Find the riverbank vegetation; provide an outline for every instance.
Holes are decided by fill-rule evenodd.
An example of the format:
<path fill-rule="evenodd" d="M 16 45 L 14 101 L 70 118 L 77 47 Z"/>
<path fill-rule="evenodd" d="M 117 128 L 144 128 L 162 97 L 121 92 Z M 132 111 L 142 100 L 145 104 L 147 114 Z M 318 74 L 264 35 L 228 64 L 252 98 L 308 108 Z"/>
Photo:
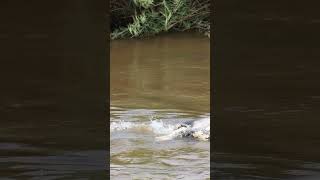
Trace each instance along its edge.
<path fill-rule="evenodd" d="M 162 32 L 195 30 L 201 32 L 210 37 L 210 0 L 111 0 L 110 4 L 111 10 L 111 39 L 127 38 L 149 36 L 158 34 Z"/>

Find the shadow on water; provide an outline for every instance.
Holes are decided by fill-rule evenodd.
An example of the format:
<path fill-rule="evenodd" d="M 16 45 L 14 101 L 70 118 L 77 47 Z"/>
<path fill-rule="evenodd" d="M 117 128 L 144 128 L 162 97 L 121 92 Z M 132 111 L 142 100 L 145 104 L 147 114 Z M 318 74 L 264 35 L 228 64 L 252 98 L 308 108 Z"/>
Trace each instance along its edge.
<path fill-rule="evenodd" d="M 49 2 L 29 1 L 16 4 L 12 1 L 1 1 L 0 30 L 1 54 L 0 79 L 1 83 L 0 94 L 0 117 L 1 121 L 0 134 L 0 178 L 34 178 L 44 179 L 65 178 L 70 179 L 90 178 L 106 178 L 105 163 L 106 153 L 105 142 L 105 126 L 106 74 L 105 33 L 103 28 L 98 20 L 104 21 L 103 16 L 97 8 L 102 6 L 90 2 L 69 0 L 71 1 Z"/>
<path fill-rule="evenodd" d="M 320 135 L 318 130 L 320 117 L 319 110 L 320 100 L 319 87 L 319 38 L 318 33 L 320 29 L 320 17 L 315 14 L 315 8 L 311 4 L 303 3 L 298 5 L 290 2 L 281 4 L 280 2 L 256 3 L 245 1 L 233 1 L 233 2 L 220 7 L 220 13 L 217 17 L 217 31 L 215 35 L 216 44 L 215 65 L 213 70 L 216 80 L 214 85 L 216 93 L 214 97 L 215 131 L 216 138 L 214 142 L 215 152 L 212 165 L 214 177 L 218 179 L 254 179 L 319 178 L 320 146 Z"/>

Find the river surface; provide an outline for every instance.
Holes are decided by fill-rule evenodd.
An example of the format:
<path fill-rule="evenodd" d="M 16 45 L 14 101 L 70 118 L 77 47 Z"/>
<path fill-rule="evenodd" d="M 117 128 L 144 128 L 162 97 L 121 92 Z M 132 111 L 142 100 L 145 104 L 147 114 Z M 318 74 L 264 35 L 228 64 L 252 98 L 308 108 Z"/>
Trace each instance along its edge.
<path fill-rule="evenodd" d="M 0 45 L 1 53 L 0 78 L 0 165 L 0 179 L 39 179 L 43 180 L 60 179 L 107 179 L 106 164 L 106 154 L 107 154 L 105 129 L 106 119 L 105 107 L 107 84 L 105 32 L 103 32 L 103 26 L 99 27 L 99 23 L 94 23 L 100 16 L 93 3 L 89 1 L 72 1 L 50 2 L 31 1 L 16 3 L 9 1 L 1 1 Z"/>
<path fill-rule="evenodd" d="M 117 40 L 111 42 L 111 78 L 110 86 L 111 108 L 110 126 L 111 136 L 111 179 L 210 179 L 210 142 L 192 138 L 177 137 L 165 140 L 159 140 L 158 137 L 172 132 L 175 125 L 189 121 L 196 121 L 201 119 L 210 120 L 210 41 L 207 37 L 191 33 L 185 34 L 172 34 L 162 35 L 148 39 L 132 40 Z"/>
<path fill-rule="evenodd" d="M 320 18 L 315 7 L 309 3 L 301 3 L 297 4 L 286 1 L 266 1 L 262 2 L 244 1 L 231 1 L 217 7 L 215 40 L 216 50 L 214 57 L 214 65 L 213 74 L 215 79 L 214 85 L 213 108 L 215 129 L 213 131 L 215 135 L 213 162 L 212 166 L 214 170 L 213 179 L 320 179 L 320 135 L 319 131 L 320 123 L 320 79 L 319 42 Z"/>

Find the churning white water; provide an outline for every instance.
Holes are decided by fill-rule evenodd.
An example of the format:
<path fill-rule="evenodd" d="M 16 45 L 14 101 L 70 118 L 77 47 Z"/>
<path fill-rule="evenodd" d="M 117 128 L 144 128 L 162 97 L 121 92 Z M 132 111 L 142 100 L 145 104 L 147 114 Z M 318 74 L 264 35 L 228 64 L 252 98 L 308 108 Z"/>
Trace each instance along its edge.
<path fill-rule="evenodd" d="M 198 120 L 197 119 L 190 122 L 182 122 L 184 121 L 178 122 L 165 122 L 162 120 L 152 120 L 145 122 L 133 122 L 122 120 L 115 122 L 111 122 L 110 128 L 111 132 L 118 131 L 124 131 L 129 130 L 138 132 L 141 131 L 149 131 L 154 134 L 155 138 L 159 141 L 166 140 L 172 140 L 176 138 L 193 138 L 199 140 L 210 140 L 210 117 L 205 117 L 207 118 L 202 118 Z"/>
<path fill-rule="evenodd" d="M 144 179 L 147 177 L 153 179 L 175 179 L 179 178 L 186 179 L 208 179 L 210 172 L 210 121 L 209 114 L 201 115 L 190 112 L 182 112 L 178 110 L 160 110 L 112 108 L 111 115 L 111 123 L 110 127 L 111 135 L 111 179 Z"/>

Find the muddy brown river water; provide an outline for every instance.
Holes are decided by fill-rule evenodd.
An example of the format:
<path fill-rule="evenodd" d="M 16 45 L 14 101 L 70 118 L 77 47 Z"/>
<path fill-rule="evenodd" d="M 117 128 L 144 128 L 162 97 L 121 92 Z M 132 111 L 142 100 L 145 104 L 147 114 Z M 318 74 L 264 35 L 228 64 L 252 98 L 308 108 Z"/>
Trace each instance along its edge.
<path fill-rule="evenodd" d="M 320 120 L 320 74 L 319 47 L 320 18 L 317 5 L 284 1 L 243 1 L 231 0 L 222 5 L 217 4 L 215 35 L 214 69 L 209 69 L 209 39 L 193 34 L 171 34 L 143 40 L 121 40 L 111 42 L 111 69 L 110 76 L 111 116 L 110 121 L 111 179 L 171 179 L 209 179 L 209 165 L 213 168 L 212 179 L 220 180 L 257 179 L 320 179 L 320 137 L 319 132 Z M 107 179 L 105 168 L 107 151 L 105 130 L 106 126 L 105 105 L 106 95 L 106 48 L 99 49 L 105 42 L 105 27 L 99 26 L 98 20 L 104 21 L 105 13 L 99 14 L 92 1 L 69 0 L 57 3 L 53 1 L 22 1 L 17 4 L 12 1 L 1 1 L 0 30 L 1 55 L 0 78 L 0 179 Z M 210 114 L 209 102 L 210 70 L 214 76 L 214 135 L 214 152 L 211 165 L 209 161 L 210 142 L 186 138 L 176 138 L 165 141 L 157 141 L 158 136 L 170 132 L 175 124 L 209 118 Z"/>
<path fill-rule="evenodd" d="M 165 141 L 157 141 L 158 136 L 171 132 L 174 125 L 183 122 L 209 118 L 210 114 L 210 41 L 207 37 L 191 33 L 183 34 L 169 34 L 142 40 L 119 40 L 111 42 L 111 81 L 110 85 L 111 105 L 111 179 L 210 179 L 210 142 L 186 138 L 175 138 Z"/>

